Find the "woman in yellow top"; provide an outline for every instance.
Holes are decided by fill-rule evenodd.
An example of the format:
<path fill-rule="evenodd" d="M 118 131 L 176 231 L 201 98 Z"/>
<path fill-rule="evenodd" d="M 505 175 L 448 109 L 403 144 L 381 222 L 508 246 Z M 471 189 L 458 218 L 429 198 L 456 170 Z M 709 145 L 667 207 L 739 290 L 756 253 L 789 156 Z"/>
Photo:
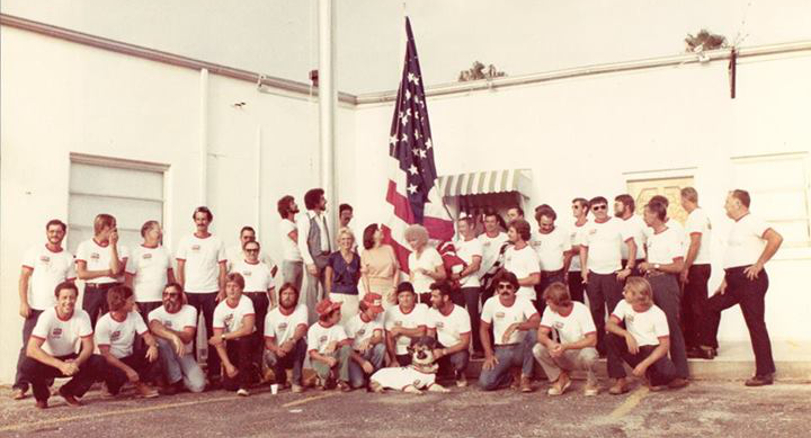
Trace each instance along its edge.
<path fill-rule="evenodd" d="M 400 267 L 393 248 L 389 245 L 383 243 L 384 235 L 378 224 L 371 224 L 365 228 L 363 235 L 363 242 L 364 250 L 361 255 L 361 280 L 364 286 L 365 293 L 372 292 L 379 294 L 383 297 L 383 305 L 386 309 L 396 304 L 396 295 L 395 291 L 400 279 Z"/>

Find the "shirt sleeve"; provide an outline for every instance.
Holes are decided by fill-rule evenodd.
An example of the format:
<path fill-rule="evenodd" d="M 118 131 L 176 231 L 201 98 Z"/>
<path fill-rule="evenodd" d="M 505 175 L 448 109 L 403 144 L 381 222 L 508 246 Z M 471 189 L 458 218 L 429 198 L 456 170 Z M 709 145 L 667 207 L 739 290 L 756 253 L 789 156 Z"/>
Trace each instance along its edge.
<path fill-rule="evenodd" d="M 435 309 L 430 309 L 427 313 L 425 320 L 427 329 L 435 329 L 436 327 L 436 320 L 438 316 L 439 315 L 435 314 L 439 312 L 434 310 Z"/>
<path fill-rule="evenodd" d="M 221 329 L 225 328 L 223 311 L 221 306 L 225 305 L 225 301 L 221 301 L 219 305 L 215 309 L 213 316 L 212 321 L 213 328 Z"/>
<path fill-rule="evenodd" d="M 552 328 L 553 324 L 553 318 L 551 309 L 548 307 L 546 307 L 542 316 L 540 324 L 541 326 L 549 328 Z"/>
<path fill-rule="evenodd" d="M 187 254 L 187 241 L 184 237 L 179 243 L 175 257 L 178 260 L 186 260 Z"/>
<path fill-rule="evenodd" d="M 497 298 L 495 294 L 494 296 L 487 300 L 483 306 L 481 316 L 481 320 L 487 323 L 491 323 L 493 319 L 493 300 Z"/>
<path fill-rule="evenodd" d="M 79 317 L 80 321 L 79 326 L 79 336 L 83 338 L 93 335 L 93 328 L 88 314 L 84 311 L 82 311 Z"/>
<path fill-rule="evenodd" d="M 581 327 L 583 334 L 596 333 L 596 327 L 593 318 L 588 310 L 585 306 L 577 307 L 583 311 L 578 312 L 578 321 Z"/>
<path fill-rule="evenodd" d="M 196 329 L 198 324 L 198 316 L 196 308 L 190 306 L 186 312 L 186 317 L 183 322 L 183 329 L 188 328 L 186 327 L 191 327 Z"/>
<path fill-rule="evenodd" d="M 395 307 L 394 306 L 385 312 L 384 321 L 384 327 L 387 331 L 394 327 L 394 311 Z"/>
<path fill-rule="evenodd" d="M 47 339 L 50 329 L 50 325 L 51 321 L 50 314 L 44 312 L 38 319 L 36 324 L 32 332 L 31 336 L 33 336 L 42 339 Z"/>
<path fill-rule="evenodd" d="M 96 327 L 95 337 L 95 341 L 97 345 L 111 345 L 110 330 L 107 325 L 106 319 L 100 319 Z"/>
<path fill-rule="evenodd" d="M 439 253 L 435 248 L 431 248 L 432 265 L 434 268 L 443 265 L 443 261 L 442 257 Z"/>
<path fill-rule="evenodd" d="M 761 218 L 756 216 L 752 216 L 749 223 L 749 227 L 751 231 L 755 236 L 759 238 L 763 238 L 763 236 L 767 230 L 772 227 L 768 223 Z"/>
<path fill-rule="evenodd" d="M 137 250 L 135 250 L 132 257 L 127 257 L 127 262 L 125 268 L 125 272 L 132 275 L 135 275 L 137 271 L 137 263 L 136 259 L 137 255 Z"/>
<path fill-rule="evenodd" d="M 318 342 L 318 336 L 317 331 L 319 330 L 314 330 L 311 326 L 308 331 L 307 338 L 308 350 L 317 350 Z M 314 324 L 318 324 L 317 322 Z"/>
<path fill-rule="evenodd" d="M 130 256 L 130 252 L 128 247 L 124 245 L 119 244 L 117 245 L 119 260 L 128 259 Z"/>
<path fill-rule="evenodd" d="M 654 329 L 657 337 L 669 336 L 669 329 L 666 317 L 663 311 L 657 308 L 655 308 L 659 311 L 655 312 L 653 323 L 654 323 Z"/>
<path fill-rule="evenodd" d="M 218 248 L 218 253 L 217 258 L 218 262 L 227 262 L 228 258 L 226 253 L 225 244 L 221 241 L 219 241 Z"/>
<path fill-rule="evenodd" d="M 540 259 L 536 251 L 529 251 L 526 260 L 526 267 L 529 274 L 537 273 L 541 273 Z"/>
<path fill-rule="evenodd" d="M 299 219 L 297 224 L 298 230 L 298 247 L 305 264 L 313 264 L 314 261 L 310 253 L 307 240 L 309 235 L 310 225 L 309 216 L 306 214 Z"/>
<path fill-rule="evenodd" d="M 79 260 L 87 262 L 88 256 L 87 251 L 88 251 L 86 242 L 81 242 L 77 248 L 76 260 L 79 261 Z"/>
<path fill-rule="evenodd" d="M 73 255 L 67 252 L 66 256 L 69 260 L 68 267 L 66 271 L 66 279 L 70 280 L 72 279 L 76 279 L 77 275 L 75 265 L 75 259 Z"/>
<path fill-rule="evenodd" d="M 294 316 L 291 320 L 295 325 L 297 327 L 302 324 L 307 326 L 308 322 L 308 315 L 309 309 L 305 306 L 301 306 L 294 312 Z"/>
<path fill-rule="evenodd" d="M 529 299 L 523 299 L 521 300 L 523 312 L 527 320 L 533 316 L 534 314 L 538 313 L 536 308 L 534 306 L 530 301 Z"/>
<path fill-rule="evenodd" d="M 133 312 L 134 318 L 135 323 L 134 324 L 136 332 L 139 335 L 143 335 L 146 331 L 147 333 L 148 329 L 142 317 L 139 313 L 135 312 Z"/>
<path fill-rule="evenodd" d="M 272 323 L 272 313 L 269 311 L 265 317 L 264 326 L 264 336 L 269 338 L 273 338 L 277 337 L 275 329 L 275 324 Z"/>
<path fill-rule="evenodd" d="M 35 248 L 30 248 L 32 249 L 27 250 L 25 254 L 23 259 L 22 266 L 34 269 L 36 262 L 36 253 Z"/>
<path fill-rule="evenodd" d="M 334 340 L 339 342 L 348 339 L 348 337 L 344 327 L 339 324 L 334 326 L 333 327 L 335 338 Z"/>
<path fill-rule="evenodd" d="M 466 312 L 460 312 L 458 319 L 458 326 L 460 334 L 468 333 L 472 331 L 470 318 Z"/>
<path fill-rule="evenodd" d="M 621 300 L 615 307 L 612 311 L 610 315 L 614 316 L 621 321 L 623 321 L 626 315 L 627 303 L 625 300 Z"/>
<path fill-rule="evenodd" d="M 693 233 L 703 234 L 703 231 L 700 218 L 698 217 L 698 213 L 694 213 L 689 215 L 685 224 L 685 232 L 687 236 Z"/>

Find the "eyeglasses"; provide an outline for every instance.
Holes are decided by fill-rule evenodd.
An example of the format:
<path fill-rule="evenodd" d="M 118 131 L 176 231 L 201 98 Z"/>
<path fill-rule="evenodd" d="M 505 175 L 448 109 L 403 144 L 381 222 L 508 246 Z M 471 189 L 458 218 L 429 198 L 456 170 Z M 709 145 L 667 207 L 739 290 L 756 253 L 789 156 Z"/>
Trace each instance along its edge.
<path fill-rule="evenodd" d="M 245 252 L 248 253 L 258 253 L 260 250 L 257 248 L 252 248 L 250 249 L 245 249 Z"/>
<path fill-rule="evenodd" d="M 591 206 L 592 211 L 596 211 L 603 210 L 607 209 L 607 205 L 596 205 L 592 207 Z"/>
<path fill-rule="evenodd" d="M 498 290 L 513 290 L 516 288 L 511 284 L 498 284 L 497 287 Z"/>

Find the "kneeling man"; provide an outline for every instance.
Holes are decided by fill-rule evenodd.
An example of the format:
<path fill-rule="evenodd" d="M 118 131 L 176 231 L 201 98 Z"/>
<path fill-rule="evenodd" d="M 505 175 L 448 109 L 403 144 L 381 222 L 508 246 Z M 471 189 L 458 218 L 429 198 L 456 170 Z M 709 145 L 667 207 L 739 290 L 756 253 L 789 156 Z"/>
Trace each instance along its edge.
<path fill-rule="evenodd" d="M 343 327 L 338 324 L 341 318 L 341 303 L 337 303 L 325 298 L 318 303 L 316 309 L 319 319 L 309 328 L 307 342 L 311 364 L 319 379 L 317 386 L 321 389 L 326 389 L 332 386 L 336 371 L 338 375 L 337 388 L 344 392 L 352 391 L 349 382 L 349 364 L 351 352 L 350 342 Z"/>
<path fill-rule="evenodd" d="M 471 325 L 468 313 L 462 308 L 451 301 L 451 286 L 446 282 L 436 282 L 430 286 L 432 307 L 428 312 L 427 336 L 438 338 L 439 344 L 434 351 L 434 356 L 439 364 L 439 375 L 446 376 L 452 372 L 458 387 L 468 386 L 465 374 L 469 361 L 469 348 L 471 340 Z"/>
<path fill-rule="evenodd" d="M 351 359 L 349 363 L 349 373 L 351 386 L 356 389 L 365 385 L 367 377 L 382 367 L 386 354 L 386 350 L 382 317 L 382 296 L 369 291 L 359 303 L 360 312 L 347 321 L 345 329 L 352 346 Z"/>
<path fill-rule="evenodd" d="M 582 303 L 572 301 L 567 287 L 562 282 L 554 282 L 544 290 L 543 296 L 546 306 L 538 332 L 538 341 L 533 350 L 533 354 L 541 365 L 551 385 L 546 394 L 553 396 L 562 395 L 571 384 L 569 372 L 577 370 L 587 371 L 587 382 L 584 393 L 587 396 L 596 396 L 599 391 L 596 375 L 596 366 L 598 358 L 596 329 L 589 309 Z"/>

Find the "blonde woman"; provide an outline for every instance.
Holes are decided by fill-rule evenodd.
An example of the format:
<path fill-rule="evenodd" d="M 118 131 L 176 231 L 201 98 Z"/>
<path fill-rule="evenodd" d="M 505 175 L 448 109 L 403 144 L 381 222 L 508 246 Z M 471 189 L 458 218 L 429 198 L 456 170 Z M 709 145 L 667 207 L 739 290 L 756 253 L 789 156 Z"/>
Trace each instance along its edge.
<path fill-rule="evenodd" d="M 412 253 L 409 255 L 408 262 L 410 281 L 414 287 L 415 292 L 420 298 L 419 302 L 430 304 L 430 286 L 433 282 L 444 280 L 447 276 L 441 256 L 435 248 L 428 245 L 428 231 L 424 226 L 417 224 L 408 226 L 404 233 L 405 239 L 412 249 Z"/>
<path fill-rule="evenodd" d="M 397 303 L 397 298 L 395 290 L 399 282 L 400 268 L 394 249 L 389 245 L 383 243 L 384 235 L 381 227 L 377 224 L 371 224 L 365 228 L 363 235 L 363 244 L 364 250 L 361 256 L 361 277 L 366 293 L 377 293 L 383 298 L 382 304 L 386 310 Z"/>
<path fill-rule="evenodd" d="M 359 300 L 358 295 L 358 284 L 360 277 L 360 258 L 353 250 L 355 238 L 351 229 L 344 227 L 339 230 L 337 236 L 337 242 L 339 250 L 334 252 L 329 256 L 325 270 L 325 287 L 328 292 L 328 298 L 336 303 L 344 303 L 341 307 L 341 321 L 342 325 L 358 313 Z"/>

